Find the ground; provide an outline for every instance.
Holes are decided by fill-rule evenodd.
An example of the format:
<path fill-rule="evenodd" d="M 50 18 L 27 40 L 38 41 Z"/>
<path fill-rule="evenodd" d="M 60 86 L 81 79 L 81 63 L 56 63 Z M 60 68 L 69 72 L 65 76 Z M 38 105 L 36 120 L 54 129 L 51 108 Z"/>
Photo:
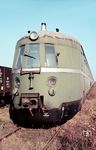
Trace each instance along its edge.
<path fill-rule="evenodd" d="M 61 129 L 58 133 L 58 134 L 50 144 L 47 148 L 49 150 L 96 150 L 96 82 L 95 82 L 91 89 L 88 92 L 86 96 L 85 101 L 80 112 L 79 112 L 70 120 L 66 123 L 62 125 L 61 124 Z M 45 130 L 43 129 L 28 129 L 22 128 L 21 131 L 19 131 L 15 133 L 7 138 L 2 140 L 0 143 L 0 150 L 23 150 L 44 150 L 43 148 L 47 143 L 50 138 L 58 128 L 58 127 L 54 128 Z M 8 108 L 2 109 L 4 108 L 0 109 L 0 134 L 3 129 L 3 125 L 7 123 L 7 122 L 11 122 L 8 111 Z M 34 137 L 33 135 L 34 133 Z"/>

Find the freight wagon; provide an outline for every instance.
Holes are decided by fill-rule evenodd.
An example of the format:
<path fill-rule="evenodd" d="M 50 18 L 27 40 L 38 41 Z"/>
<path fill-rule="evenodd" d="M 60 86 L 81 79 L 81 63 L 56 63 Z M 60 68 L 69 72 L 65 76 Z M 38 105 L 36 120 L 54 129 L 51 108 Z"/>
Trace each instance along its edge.
<path fill-rule="evenodd" d="M 0 104 L 1 106 L 5 104 L 8 104 L 10 102 L 11 94 L 11 68 L 2 66 L 0 66 Z"/>

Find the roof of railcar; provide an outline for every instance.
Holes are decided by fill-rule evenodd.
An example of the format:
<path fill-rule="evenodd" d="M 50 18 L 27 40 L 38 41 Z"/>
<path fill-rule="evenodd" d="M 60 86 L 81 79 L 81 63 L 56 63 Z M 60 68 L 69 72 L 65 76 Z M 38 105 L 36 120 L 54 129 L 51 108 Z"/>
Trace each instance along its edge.
<path fill-rule="evenodd" d="M 74 38 L 73 37 L 63 33 L 57 32 L 52 32 L 44 31 L 40 31 L 39 34 L 40 37 L 48 36 L 54 38 L 66 39 L 80 43 L 78 42 L 80 41 L 78 41 Z"/>
<path fill-rule="evenodd" d="M 38 34 L 40 38 L 43 37 L 48 37 L 60 39 L 64 39 L 76 42 L 77 43 L 80 45 L 81 45 L 78 40 L 77 40 L 71 36 L 69 36 L 69 35 L 58 32 L 54 32 L 44 31 L 40 31 Z M 20 40 L 26 39 L 24 38 L 29 38 L 29 34 L 27 34 L 27 35 L 18 40 L 17 44 Z"/>

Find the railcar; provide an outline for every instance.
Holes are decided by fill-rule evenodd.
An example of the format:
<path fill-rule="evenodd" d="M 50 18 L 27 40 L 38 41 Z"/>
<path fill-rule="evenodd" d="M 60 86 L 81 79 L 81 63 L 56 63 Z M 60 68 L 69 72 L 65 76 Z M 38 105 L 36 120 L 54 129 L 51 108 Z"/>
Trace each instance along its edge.
<path fill-rule="evenodd" d="M 11 75 L 12 77 L 11 72 L 11 68 L 2 66 L 0 66 L 0 106 L 2 106 L 6 104 L 9 104 L 11 99 Z"/>
<path fill-rule="evenodd" d="M 42 23 L 40 32 L 32 31 L 28 31 L 28 34 L 20 39 L 17 43 L 16 46 L 14 58 L 12 72 L 12 103 L 10 107 L 10 115 L 12 119 L 14 118 L 23 122 L 26 119 L 31 121 L 31 123 L 39 123 L 43 122 L 50 123 L 59 123 L 64 122 L 69 119 L 79 111 L 81 107 L 83 97 L 86 92 L 92 84 L 94 80 L 86 57 L 82 46 L 75 38 L 71 37 L 59 32 L 59 30 L 57 27 L 55 32 L 51 32 L 47 30 L 46 23 Z"/>

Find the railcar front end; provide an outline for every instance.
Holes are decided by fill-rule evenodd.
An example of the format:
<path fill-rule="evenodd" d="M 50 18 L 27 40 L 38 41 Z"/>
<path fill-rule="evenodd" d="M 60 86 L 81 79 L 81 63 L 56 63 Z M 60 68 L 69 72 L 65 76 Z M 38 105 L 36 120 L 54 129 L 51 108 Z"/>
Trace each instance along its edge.
<path fill-rule="evenodd" d="M 18 118 L 23 121 L 21 118 L 21 114 L 23 114 L 25 118 L 29 120 L 33 123 L 33 122 L 38 123 L 36 122 L 43 123 L 41 122 L 52 123 L 56 123 L 65 122 L 79 111 L 81 107 L 83 95 L 90 86 L 92 84 L 93 80 L 83 49 L 79 42 L 72 38 L 73 37 L 66 36 L 60 33 L 56 29 L 56 32 L 48 32 L 46 29 L 46 25 L 44 22 L 42 25 L 42 30 L 38 34 L 35 31 L 31 32 L 26 36 L 20 39 L 17 43 L 14 58 L 12 73 L 12 84 L 13 82 L 12 89 L 13 89 L 12 94 L 12 103 L 10 108 L 11 116 L 12 117 Z M 86 71 L 84 61 L 86 61 L 86 67 Z"/>

